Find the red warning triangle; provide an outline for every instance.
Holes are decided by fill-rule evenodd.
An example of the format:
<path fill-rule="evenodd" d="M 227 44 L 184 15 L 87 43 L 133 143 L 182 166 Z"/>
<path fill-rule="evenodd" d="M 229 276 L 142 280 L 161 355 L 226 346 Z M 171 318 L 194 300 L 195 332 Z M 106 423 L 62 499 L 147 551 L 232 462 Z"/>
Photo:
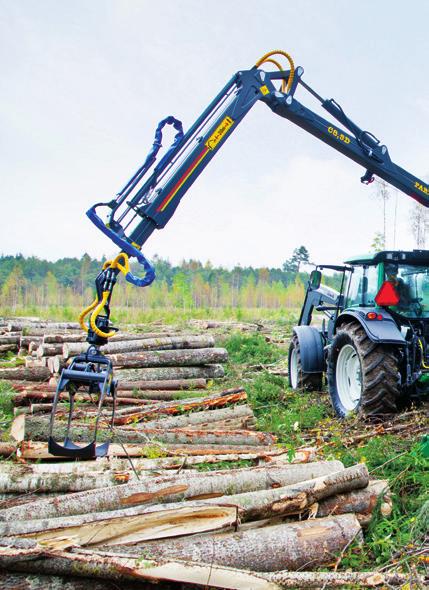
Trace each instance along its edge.
<path fill-rule="evenodd" d="M 389 281 L 385 281 L 382 285 L 380 289 L 375 298 L 375 302 L 376 302 L 378 306 L 394 306 L 398 304 L 400 299 L 398 294 L 393 284 Z"/>

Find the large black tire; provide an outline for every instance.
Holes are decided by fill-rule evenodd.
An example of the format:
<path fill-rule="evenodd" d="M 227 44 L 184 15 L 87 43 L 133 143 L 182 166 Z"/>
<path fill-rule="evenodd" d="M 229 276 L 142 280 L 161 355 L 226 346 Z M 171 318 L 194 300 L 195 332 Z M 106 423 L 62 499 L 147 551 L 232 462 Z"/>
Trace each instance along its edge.
<path fill-rule="evenodd" d="M 394 413 L 398 411 L 397 405 L 400 395 L 400 376 L 398 366 L 398 359 L 392 347 L 387 345 L 374 343 L 369 339 L 361 325 L 357 323 L 349 323 L 342 326 L 338 331 L 330 347 L 327 372 L 329 392 L 334 409 L 338 416 L 343 417 L 354 412 L 361 412 L 365 415 L 372 416 Z M 351 380 L 344 371 L 344 364 L 348 354 L 351 363 L 360 371 L 360 375 L 354 385 L 360 381 L 360 392 L 355 398 L 357 406 L 351 407 L 352 403 L 347 403 L 352 398 L 353 386 L 353 375 Z M 350 398 L 347 398 L 347 381 L 349 385 Z M 355 354 L 350 347 L 354 348 Z"/>
<path fill-rule="evenodd" d="M 300 347 L 298 338 L 295 334 L 290 342 L 288 358 L 288 368 L 289 386 L 293 389 L 303 389 L 313 391 L 321 391 L 323 384 L 323 373 L 305 373 L 302 369 Z"/>

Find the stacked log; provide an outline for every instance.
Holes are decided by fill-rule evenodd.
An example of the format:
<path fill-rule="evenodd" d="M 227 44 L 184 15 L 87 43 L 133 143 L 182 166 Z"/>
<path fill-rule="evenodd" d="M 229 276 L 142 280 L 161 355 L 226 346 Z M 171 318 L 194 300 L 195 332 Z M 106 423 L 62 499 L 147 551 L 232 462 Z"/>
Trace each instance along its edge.
<path fill-rule="evenodd" d="M 62 326 L 61 333 L 42 325 L 30 329 L 49 330 L 30 341 L 34 361 L 44 359 L 47 366 L 30 366 L 7 370 L 16 393 L 14 403 L 18 414 L 10 430 L 15 442 L 0 443 L 0 455 L 17 459 L 0 463 L 0 583 L 35 588 L 97 588 L 96 578 L 104 588 L 108 580 L 125 589 L 134 579 L 148 587 L 151 582 L 178 583 L 186 587 L 250 588 L 271 590 L 288 587 L 334 587 L 343 584 L 404 584 L 404 578 L 397 574 L 327 572 L 320 574 L 312 570 L 337 562 L 352 542 L 359 542 L 376 509 L 390 515 L 392 504 L 387 481 L 371 480 L 364 463 L 347 468 L 339 461 L 318 461 L 314 448 L 289 449 L 277 444 L 276 436 L 256 430 L 256 420 L 243 388 L 207 390 L 208 375 L 222 374 L 222 363 L 227 361 L 225 350 L 216 348 L 212 336 L 160 332 L 112 340 L 108 352 L 115 365 L 115 378 L 119 378 L 118 405 L 112 429 L 109 425 L 111 405 L 106 404 L 99 427 L 97 441 L 110 440 L 108 457 L 78 463 L 49 454 L 47 440 L 55 383 L 49 382 L 54 358 L 63 363 L 86 347 L 82 333 Z M 93 438 L 95 413 L 88 392 L 76 392 L 77 409 L 72 422 L 72 441 L 85 446 Z M 69 394 L 62 394 L 52 435 L 61 443 L 66 433 Z"/>
<path fill-rule="evenodd" d="M 115 335 L 103 349 L 103 353 L 108 354 L 112 360 L 114 367 L 120 370 L 118 376 L 123 384 L 130 383 L 129 389 L 143 390 L 142 396 L 147 389 L 154 389 L 153 382 L 161 381 L 166 385 L 159 389 L 167 391 L 171 390 L 170 382 L 182 382 L 174 389 L 192 388 L 192 382 L 200 382 L 224 377 L 223 364 L 228 361 L 225 349 L 215 348 L 212 335 L 183 334 L 175 330 L 163 330 L 155 332 L 126 333 Z M 14 368 L 0 368 L 0 378 L 12 381 L 22 381 L 50 383 L 56 385 L 60 373 L 73 357 L 87 351 L 86 334 L 74 323 L 57 323 L 18 319 L 7 324 L 0 333 L 0 355 L 3 345 L 7 351 L 14 351 L 25 357 L 24 365 Z M 159 394 L 160 398 L 169 398 L 169 393 Z M 185 380 L 188 384 L 182 385 Z"/>

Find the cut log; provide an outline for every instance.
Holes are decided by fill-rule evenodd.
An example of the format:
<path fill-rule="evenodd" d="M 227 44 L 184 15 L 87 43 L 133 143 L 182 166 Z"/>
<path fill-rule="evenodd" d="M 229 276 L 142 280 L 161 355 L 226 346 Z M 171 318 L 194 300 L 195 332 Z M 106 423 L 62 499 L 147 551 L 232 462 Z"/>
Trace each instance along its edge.
<path fill-rule="evenodd" d="M 129 429 L 114 428 L 113 433 L 108 429 L 98 428 L 97 438 L 100 443 L 109 440 L 120 443 L 150 443 L 155 440 L 160 443 L 175 444 L 216 445 L 238 445 L 255 446 L 276 444 L 276 437 L 268 433 L 251 431 L 218 431 L 175 429 L 167 431 L 160 429 L 141 428 L 137 430 L 133 428 Z M 46 441 L 49 430 L 49 419 L 37 416 L 25 416 L 24 431 L 25 440 L 40 441 Z M 71 439 L 77 443 L 87 443 L 94 438 L 94 425 L 72 425 Z M 59 441 L 65 440 L 67 423 L 61 423 L 57 419 L 53 429 L 53 437 Z M 106 422 L 108 417 L 106 413 Z"/>
<path fill-rule="evenodd" d="M 145 408 L 136 413 L 115 419 L 115 425 L 123 425 L 131 423 L 135 423 L 144 420 L 148 420 L 155 415 L 161 414 L 173 415 L 196 409 L 209 408 L 217 408 L 247 400 L 247 393 L 242 389 L 238 388 L 236 389 L 227 390 L 204 398 L 195 398 L 185 399 L 155 405 L 153 408 Z"/>
<path fill-rule="evenodd" d="M 70 552 L 57 549 L 51 551 L 29 539 L 6 539 L 0 542 L 0 566 L 14 571 L 35 572 L 39 574 L 67 575 L 79 573 L 83 576 L 119 582 L 122 590 L 127 590 L 126 581 L 163 582 L 168 581 L 186 584 L 186 589 L 195 586 L 206 589 L 209 582 L 211 587 L 222 588 L 230 590 L 279 590 L 283 588 L 305 588 L 338 587 L 336 579 L 369 587 L 373 587 L 385 584 L 401 586 L 409 582 L 409 574 L 369 572 L 332 572 L 322 573 L 279 571 L 272 573 L 259 573 L 217 565 L 212 562 L 208 565 L 191 561 L 169 560 L 157 561 L 153 559 L 132 558 L 127 555 L 119 553 L 117 549 L 108 551 L 75 549 Z M 315 582 L 304 585 L 310 575 Z M 416 576 L 416 582 L 423 585 L 422 577 Z M 92 579 L 90 588 L 98 589 Z"/>
<path fill-rule="evenodd" d="M 0 588 L 5 590 L 88 590 L 89 587 L 92 590 L 118 590 L 118 585 L 113 582 L 109 582 L 108 580 L 98 581 L 94 579 L 73 577 L 69 577 L 20 573 L 12 573 L 0 572 Z M 135 584 L 131 583 L 122 582 L 119 590 L 136 590 Z M 150 584 L 149 588 L 156 588 Z"/>
<path fill-rule="evenodd" d="M 0 369 L 0 379 L 10 380 L 42 381 L 45 381 L 49 379 L 50 373 L 47 367 L 39 367 L 33 368 L 20 367 L 16 368 L 4 368 Z"/>
<path fill-rule="evenodd" d="M 209 379 L 222 378 L 225 374 L 223 366 L 218 364 L 192 367 L 190 366 L 145 368 L 137 369 L 132 368 L 119 370 L 115 372 L 116 378 L 120 381 L 142 381 L 147 380 L 151 381 L 155 380 L 159 381 L 166 380 L 168 381 L 180 379 L 194 379 L 198 378 Z"/>
<path fill-rule="evenodd" d="M 235 506 L 213 506 L 202 503 L 193 503 L 188 505 L 175 506 L 174 509 L 159 510 L 157 506 L 149 508 L 124 509 L 113 512 L 104 512 L 91 515 L 86 515 L 63 518 L 15 522 L 7 526 L 0 524 L 0 528 L 6 532 L 5 536 L 10 536 L 9 533 L 26 538 L 32 538 L 48 544 L 67 536 L 67 545 L 94 546 L 102 544 L 117 545 L 123 543 L 132 543 L 191 534 L 195 534 L 229 528 L 237 522 L 237 512 Z"/>
<path fill-rule="evenodd" d="M 128 352 L 135 352 L 177 349 L 204 349 L 214 347 L 214 338 L 205 336 L 175 336 L 171 337 L 151 338 L 116 341 L 111 341 L 103 347 L 103 353 L 109 355 L 115 355 Z M 69 342 L 64 344 L 62 351 L 63 357 L 66 359 L 86 351 L 88 343 L 71 343 Z M 121 358 L 117 362 L 111 361 L 119 366 Z M 212 362 L 220 362 L 218 361 L 209 361 Z"/>
<path fill-rule="evenodd" d="M 83 333 L 79 333 L 65 334 L 66 333 L 58 334 L 45 334 L 42 339 L 43 344 L 52 344 L 56 343 L 57 344 L 82 342 L 86 340 L 87 334 L 82 332 Z"/>
<path fill-rule="evenodd" d="M 18 350 L 18 345 L 14 344 L 1 344 L 0 347 L 0 352 L 1 354 L 9 352 L 17 352 Z"/>
<path fill-rule="evenodd" d="M 368 526 L 372 518 L 377 504 L 381 501 L 380 508 L 382 516 L 389 516 L 392 511 L 392 501 L 388 482 L 384 480 L 376 480 L 369 483 L 368 487 L 342 494 L 339 494 L 323 500 L 318 504 L 316 515 L 320 517 L 328 516 L 332 514 L 355 513 L 362 526 Z"/>
<path fill-rule="evenodd" d="M 15 444 L 11 442 L 0 442 L 0 456 L 3 457 L 8 457 L 12 455 L 16 452 L 17 448 L 16 444 Z"/>
<path fill-rule="evenodd" d="M 59 355 L 62 354 L 63 346 L 61 343 L 53 343 L 51 344 L 40 344 L 38 348 L 37 349 L 37 355 L 39 358 L 43 357 Z"/>
<path fill-rule="evenodd" d="M 355 515 L 348 514 L 290 524 L 282 524 L 236 533 L 219 534 L 202 538 L 187 537 L 177 540 L 165 539 L 162 544 L 150 542 L 144 544 L 145 553 L 156 559 L 169 559 L 190 560 L 202 563 L 249 569 L 255 571 L 271 572 L 285 569 L 296 570 L 304 567 L 311 569 L 332 562 L 333 556 L 340 553 L 352 540 L 361 538 L 361 527 Z M 115 549 L 136 559 L 141 554 L 142 546 L 137 545 L 133 547 L 118 547 Z"/>
<path fill-rule="evenodd" d="M 386 587 L 399 586 L 401 587 L 409 581 L 409 574 L 394 573 L 386 572 L 331 572 L 301 572 L 279 571 L 267 576 L 267 579 L 279 585 L 280 588 L 305 589 L 314 589 L 319 590 L 322 588 L 344 588 L 349 586 L 367 588 L 381 586 Z"/>
<path fill-rule="evenodd" d="M 165 350 L 149 350 L 142 352 L 129 352 L 118 354 L 110 354 L 109 357 L 114 366 L 120 368 L 170 367 L 181 367 L 188 366 L 192 367 L 212 364 L 217 363 L 226 363 L 228 359 L 228 354 L 226 350 L 222 348 L 199 348 L 197 349 Z"/>
<path fill-rule="evenodd" d="M 223 456 L 236 457 L 236 460 L 246 458 L 262 458 L 266 461 L 282 460 L 282 464 L 289 461 L 289 454 L 286 449 L 278 447 L 253 447 L 210 445 L 199 446 L 195 445 L 158 445 L 154 443 L 144 444 L 110 444 L 108 453 L 108 457 L 126 457 L 137 458 L 158 456 L 163 457 L 181 457 L 182 461 L 193 456 L 206 456 L 209 463 L 209 457 L 216 457 L 215 462 L 221 461 Z M 48 446 L 46 442 L 22 441 L 17 450 L 18 457 L 27 460 L 54 460 L 58 461 L 58 457 L 51 455 L 48 451 Z M 307 448 L 296 452 L 291 463 L 303 463 L 315 461 L 316 453 L 314 448 Z"/>
<path fill-rule="evenodd" d="M 303 449 L 297 451 L 292 462 L 289 462 L 288 453 L 275 448 L 270 449 L 267 455 L 265 447 L 252 453 L 248 449 L 248 452 L 216 455 L 211 454 L 205 455 L 166 457 L 151 459 L 136 457 L 132 458 L 132 466 L 138 472 L 145 470 L 168 470 L 187 469 L 195 465 L 235 462 L 242 460 L 251 461 L 261 461 L 263 466 L 268 466 L 280 464 L 285 466 L 312 463 L 315 459 L 314 449 Z M 93 461 L 26 464 L 27 468 L 31 468 L 31 473 L 39 474 L 52 473 L 68 473 L 79 474 L 94 471 L 114 471 L 123 472 L 132 470 L 130 459 L 109 457 Z M 38 455 L 34 458 L 50 458 Z M 33 452 L 37 454 L 37 447 L 33 448 Z M 13 453 L 17 449 L 12 446 Z M 32 443 L 36 446 L 40 443 Z"/>
<path fill-rule="evenodd" d="M 152 504 L 158 502 L 160 493 L 165 492 L 162 497 L 163 502 L 179 502 L 185 500 L 196 500 L 203 496 L 206 503 L 219 505 L 221 504 L 236 505 L 242 520 L 251 520 L 302 513 L 309 506 L 319 499 L 327 498 L 338 490 L 347 491 L 363 487 L 368 480 L 367 471 L 361 467 L 353 467 L 340 471 L 326 474 L 319 477 L 272 489 L 265 489 L 294 477 L 288 470 L 247 470 L 239 476 L 227 473 L 195 474 L 191 477 L 183 473 L 171 479 L 165 477 L 139 483 L 125 484 L 106 489 L 95 489 L 38 501 L 30 506 L 24 505 L 0 511 L 0 522 L 32 521 L 36 517 L 43 520 L 86 513 L 93 514 L 101 510 L 115 510 L 138 503 Z M 2 535 L 18 534 L 17 530 L 6 525 L 0 529 Z M 173 493 L 168 492 L 172 485 L 184 485 L 183 490 Z M 330 465 L 324 465 L 322 469 L 329 470 Z M 236 493 L 222 497 L 222 493 Z M 250 489 L 257 490 L 248 492 L 244 491 Z M 58 526 L 53 522 L 52 527 Z"/>
<path fill-rule="evenodd" d="M 20 346 L 21 348 L 25 348 L 28 350 L 31 343 L 38 344 L 39 346 L 42 342 L 42 337 L 36 336 L 21 336 L 20 341 Z"/>
<path fill-rule="evenodd" d="M 144 426 L 150 428 L 159 428 L 166 429 L 187 427 L 191 425 L 199 425 L 206 422 L 209 423 L 230 419 L 248 417 L 253 417 L 253 410 L 248 406 L 243 404 L 219 409 L 205 411 L 193 412 L 187 415 L 181 415 L 169 418 L 162 418 L 158 420 L 153 420 L 144 423 Z"/>
<path fill-rule="evenodd" d="M 46 367 L 47 365 L 46 358 L 37 358 L 27 357 L 25 361 L 25 367 L 30 369 L 38 367 Z"/>
<path fill-rule="evenodd" d="M 175 389 L 169 390 L 137 390 L 131 391 L 118 389 L 117 394 L 117 399 L 119 400 L 124 397 L 132 396 L 136 400 L 148 400 L 171 401 L 178 399 L 183 396 L 184 390 Z M 208 394 L 202 389 L 195 391 L 191 391 L 192 394 L 203 396 Z"/>
<path fill-rule="evenodd" d="M 49 329 L 50 331 L 57 330 L 81 330 L 79 323 L 75 322 L 58 322 L 38 321 L 34 322 L 26 321 L 13 321 L 8 323 L 7 327 L 7 331 L 21 331 L 24 329 L 36 329 L 43 328 L 44 330 Z"/>
<path fill-rule="evenodd" d="M 15 347 L 18 347 L 21 338 L 20 335 L 0 335 L 0 345 L 15 345 Z"/>
<path fill-rule="evenodd" d="M 137 381 L 128 382 L 125 380 L 119 382 L 118 387 L 118 391 L 133 391 L 137 393 L 146 391 L 169 390 L 181 390 L 204 389 L 207 387 L 207 382 L 206 378 L 189 378 L 187 379 L 153 380 Z"/>

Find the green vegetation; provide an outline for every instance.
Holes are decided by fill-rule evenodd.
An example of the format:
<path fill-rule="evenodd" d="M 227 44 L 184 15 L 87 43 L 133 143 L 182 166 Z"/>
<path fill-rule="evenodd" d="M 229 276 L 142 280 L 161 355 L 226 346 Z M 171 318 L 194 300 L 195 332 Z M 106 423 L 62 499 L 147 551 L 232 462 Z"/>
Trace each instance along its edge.
<path fill-rule="evenodd" d="M 335 418 L 325 393 L 307 393 L 288 389 L 287 379 L 266 373 L 260 373 L 245 387 L 258 420 L 258 428 L 277 434 L 279 443 L 294 452 L 297 447 L 317 444 L 320 457 L 326 459 L 340 459 L 347 467 L 360 462 L 366 462 L 372 478 L 388 480 L 392 491 L 393 511 L 389 517 L 382 517 L 377 509 L 365 536 L 365 545 L 361 547 L 357 543 L 349 548 L 342 559 L 341 567 L 360 570 L 391 565 L 392 557 L 408 567 L 408 564 L 421 565 L 418 554 L 428 529 L 429 513 L 429 460 L 425 458 L 421 438 L 412 436 L 412 424 L 407 437 L 378 433 L 374 424 L 365 424 L 355 419 L 341 421 Z"/>
<path fill-rule="evenodd" d="M 280 268 L 258 268 L 237 266 L 230 270 L 194 260 L 185 261 L 176 266 L 155 256 L 153 262 L 156 268 L 157 279 L 149 289 L 137 289 L 124 281 L 122 276 L 116 287 L 113 302 L 122 302 L 120 307 L 113 306 L 117 321 L 150 321 L 161 318 L 165 321 L 182 313 L 185 320 L 191 317 L 222 317 L 240 319 L 259 317 L 258 313 L 249 318 L 249 310 L 271 310 L 275 312 L 296 307 L 301 303 L 308 274 L 300 271 L 300 266 L 304 261 L 302 247 L 292 257 L 292 263 Z M 93 300 L 94 281 L 104 262 L 85 255 L 80 258 L 65 258 L 53 262 L 32 257 L 16 256 L 0 256 L 0 312 L 4 315 L 36 315 L 53 319 L 73 320 L 76 316 L 76 312 Z M 137 275 L 142 271 L 138 266 L 131 264 L 132 269 Z M 333 287 L 336 280 L 333 276 Z"/>
<path fill-rule="evenodd" d="M 13 413 L 13 398 L 16 392 L 12 388 L 9 383 L 10 382 L 0 380 L 0 437 L 3 441 L 6 432 L 10 426 L 14 416 Z"/>
<path fill-rule="evenodd" d="M 267 364 L 272 363 L 280 359 L 282 355 L 280 350 L 267 342 L 263 336 L 258 334 L 244 335 L 240 333 L 236 333 L 231 336 L 223 343 L 228 352 L 229 358 L 229 362 L 234 365 L 237 364 Z"/>

